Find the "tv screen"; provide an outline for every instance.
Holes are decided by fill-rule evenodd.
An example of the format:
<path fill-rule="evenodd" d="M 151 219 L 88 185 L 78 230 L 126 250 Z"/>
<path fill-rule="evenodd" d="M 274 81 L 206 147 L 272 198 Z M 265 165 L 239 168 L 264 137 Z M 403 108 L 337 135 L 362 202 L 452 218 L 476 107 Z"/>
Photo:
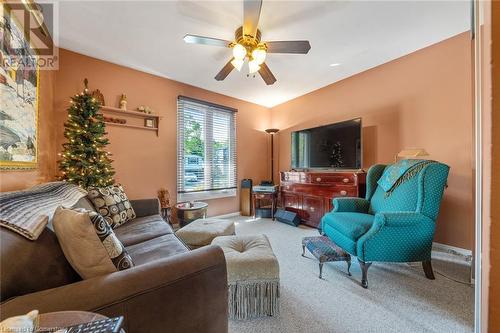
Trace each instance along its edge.
<path fill-rule="evenodd" d="M 361 169 L 362 162 L 361 131 L 361 118 L 355 119 L 318 127 L 292 132 L 291 137 L 292 142 L 291 146 L 292 154 L 291 158 L 292 169 L 310 169 L 314 168 L 331 169 Z"/>

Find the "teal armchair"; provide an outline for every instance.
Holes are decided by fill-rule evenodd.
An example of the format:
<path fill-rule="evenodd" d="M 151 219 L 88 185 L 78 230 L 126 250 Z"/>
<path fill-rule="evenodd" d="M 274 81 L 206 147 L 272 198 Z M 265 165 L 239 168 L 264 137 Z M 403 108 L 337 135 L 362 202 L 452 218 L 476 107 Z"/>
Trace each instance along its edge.
<path fill-rule="evenodd" d="M 365 199 L 361 198 L 333 198 L 333 210 L 323 216 L 320 226 L 320 231 L 325 234 L 337 244 L 352 255 L 357 257 L 362 271 L 362 287 L 368 288 L 367 272 L 372 262 L 421 262 L 427 278 L 434 279 L 431 261 L 431 252 L 436 220 L 447 179 L 450 167 L 441 163 L 430 161 L 425 161 L 418 170 L 397 185 L 388 193 L 377 183 L 388 166 L 384 165 L 375 165 L 370 168 L 367 175 L 367 186 Z"/>

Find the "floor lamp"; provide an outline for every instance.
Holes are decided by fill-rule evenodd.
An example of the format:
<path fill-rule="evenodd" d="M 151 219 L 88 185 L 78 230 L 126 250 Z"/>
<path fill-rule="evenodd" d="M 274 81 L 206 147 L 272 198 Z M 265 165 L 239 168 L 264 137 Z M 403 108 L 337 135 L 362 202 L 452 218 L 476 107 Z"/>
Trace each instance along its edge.
<path fill-rule="evenodd" d="M 274 136 L 278 131 L 279 133 L 279 129 L 273 128 L 272 128 L 264 130 L 271 135 L 271 181 L 274 186 L 274 139 L 273 141 Z"/>

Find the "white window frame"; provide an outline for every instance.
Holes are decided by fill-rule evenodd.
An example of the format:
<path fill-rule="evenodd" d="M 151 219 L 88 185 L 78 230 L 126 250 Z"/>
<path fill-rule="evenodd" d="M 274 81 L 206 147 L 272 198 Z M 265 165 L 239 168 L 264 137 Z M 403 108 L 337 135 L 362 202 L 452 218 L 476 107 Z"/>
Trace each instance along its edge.
<path fill-rule="evenodd" d="M 236 121 L 235 117 L 232 124 L 233 130 L 230 135 L 235 137 L 230 138 L 231 149 L 234 150 L 234 188 L 223 189 L 192 192 L 179 192 L 179 175 L 184 174 L 184 164 L 183 160 L 185 155 L 179 151 L 183 148 L 183 138 L 180 132 L 181 120 L 178 112 L 183 112 L 179 104 L 179 100 L 183 99 L 189 101 L 205 105 L 209 108 L 212 107 L 218 109 L 227 110 L 235 113 L 237 110 L 223 106 L 183 96 L 178 96 L 177 135 L 177 177 L 176 181 L 177 191 L 177 202 L 193 201 L 208 200 L 222 198 L 233 197 L 237 197 L 237 167 L 236 144 Z M 205 118 L 205 123 L 204 127 L 205 133 L 205 161 L 212 160 L 212 149 L 206 149 L 208 148 L 206 144 L 208 137 L 212 137 L 213 126 L 212 124 L 213 120 L 211 112 L 208 117 Z M 205 163 L 204 174 L 205 179 L 212 179 L 211 163 Z"/>

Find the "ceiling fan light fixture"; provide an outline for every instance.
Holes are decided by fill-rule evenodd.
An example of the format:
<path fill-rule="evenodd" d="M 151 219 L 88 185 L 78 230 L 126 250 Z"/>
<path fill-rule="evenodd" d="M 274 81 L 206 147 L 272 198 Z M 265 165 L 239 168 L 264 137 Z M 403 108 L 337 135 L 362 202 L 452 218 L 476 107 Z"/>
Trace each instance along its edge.
<path fill-rule="evenodd" d="M 244 64 L 244 60 L 242 59 L 238 59 L 236 58 L 232 60 L 231 63 L 233 66 L 233 67 L 239 71 L 241 71 L 242 68 Z"/>
<path fill-rule="evenodd" d="M 246 48 L 242 45 L 241 44 L 237 44 L 233 46 L 233 57 L 236 59 L 240 60 L 244 60 L 247 54 L 247 52 Z"/>
<path fill-rule="evenodd" d="M 265 62 L 266 56 L 266 50 L 263 48 L 257 48 L 252 51 L 252 57 L 254 61 L 256 61 L 257 64 L 260 65 Z"/>
<path fill-rule="evenodd" d="M 253 59 L 248 63 L 249 69 L 249 74 L 252 74 L 258 72 L 260 69 L 260 64 L 254 59 Z"/>

